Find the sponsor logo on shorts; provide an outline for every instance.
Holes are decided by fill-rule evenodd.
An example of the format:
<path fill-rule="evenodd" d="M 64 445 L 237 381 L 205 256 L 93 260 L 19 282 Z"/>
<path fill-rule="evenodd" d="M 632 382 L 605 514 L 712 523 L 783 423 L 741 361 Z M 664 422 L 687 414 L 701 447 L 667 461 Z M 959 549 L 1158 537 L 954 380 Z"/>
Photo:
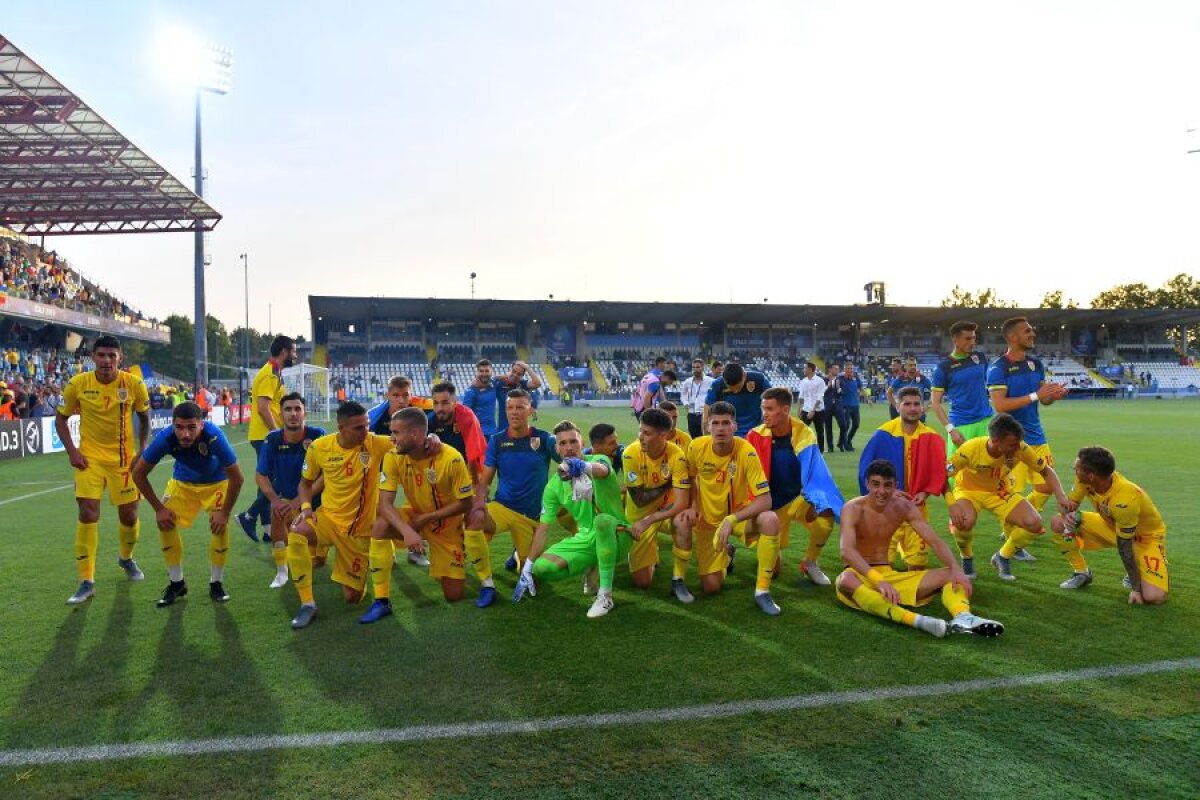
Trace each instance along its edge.
<path fill-rule="evenodd" d="M 638 478 L 638 473 L 635 471 L 629 471 L 626 476 L 628 482 L 636 482 Z"/>

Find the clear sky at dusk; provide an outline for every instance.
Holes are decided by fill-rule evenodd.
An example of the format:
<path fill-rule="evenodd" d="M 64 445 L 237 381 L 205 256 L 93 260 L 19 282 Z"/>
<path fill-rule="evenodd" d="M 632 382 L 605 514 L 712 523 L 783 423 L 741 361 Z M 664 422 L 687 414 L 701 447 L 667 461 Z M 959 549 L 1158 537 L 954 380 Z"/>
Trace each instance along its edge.
<path fill-rule="evenodd" d="M 54 2 L 5 4 L 2 32 L 176 175 L 188 182 L 192 156 L 192 101 L 188 88 L 168 82 L 153 44 L 169 26 L 182 26 L 234 50 L 234 91 L 205 98 L 205 155 L 210 201 L 226 216 L 211 238 L 209 309 L 232 327 L 242 321 L 241 251 L 251 256 L 251 325 L 265 329 L 270 301 L 276 330 L 308 334 L 307 294 L 466 296 L 475 270 L 479 296 L 590 299 L 860 303 L 865 281 L 886 280 L 891 303 L 934 304 L 953 287 L 996 286 L 1005 297 L 1031 304 L 1055 287 L 1083 302 L 1114 283 L 1141 280 L 1156 285 L 1177 272 L 1200 273 L 1200 154 L 1189 157 L 1186 131 L 1200 120 L 1200 3 L 942 2 L 226 2 Z M 82 270 L 150 314 L 192 313 L 192 243 L 189 235 L 62 237 L 54 244 Z"/>

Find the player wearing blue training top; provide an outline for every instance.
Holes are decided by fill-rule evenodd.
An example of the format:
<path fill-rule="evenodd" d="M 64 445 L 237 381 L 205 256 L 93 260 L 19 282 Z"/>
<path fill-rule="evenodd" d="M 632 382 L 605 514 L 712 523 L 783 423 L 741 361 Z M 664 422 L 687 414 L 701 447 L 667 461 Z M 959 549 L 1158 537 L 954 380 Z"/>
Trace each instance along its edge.
<path fill-rule="evenodd" d="M 305 422 L 306 413 L 304 400 L 298 392 L 284 395 L 281 401 L 282 428 L 268 433 L 259 451 L 255 477 L 257 486 L 270 503 L 271 517 L 270 538 L 277 573 L 270 586 L 273 590 L 288 584 L 287 546 L 288 528 L 300 512 L 299 486 L 305 455 L 312 442 L 326 433 L 323 428 L 307 426 Z M 318 494 L 324 479 L 319 477 L 314 490 L 314 507 L 319 505 Z"/>
<path fill-rule="evenodd" d="M 490 360 L 484 359 L 476 363 L 476 378 L 463 394 L 461 404 L 473 411 L 478 419 L 483 435 L 487 438 L 507 428 L 506 404 L 508 391 L 519 388 L 531 392 L 531 404 L 534 409 L 537 405 L 535 389 L 541 389 L 541 381 L 524 362 L 516 361 L 506 376 L 493 376 L 493 368 Z"/>
<path fill-rule="evenodd" d="M 1044 365 L 1032 352 L 1036 339 L 1035 330 L 1026 317 L 1014 317 L 1003 322 L 1002 331 L 1008 346 L 1007 352 L 992 363 L 987 373 L 987 382 L 992 406 L 996 412 L 1010 414 L 1022 425 L 1024 442 L 1032 448 L 1035 456 L 1048 466 L 1053 467 L 1053 457 L 1040 418 L 1039 405 L 1049 405 L 1067 396 L 1066 386 L 1047 381 Z M 1036 483 L 1028 500 L 1040 514 L 1052 494 L 1052 488 L 1043 482 Z M 1010 474 L 1010 492 L 1021 493 L 1032 476 L 1028 469 L 1018 466 Z M 1082 563 L 1077 550 L 1056 533 L 1053 540 L 1076 568 L 1076 559 Z M 1085 564 L 1076 570 L 1080 580 L 1090 580 Z M 998 553 L 1001 564 L 998 569 L 1008 569 L 1007 558 Z"/>
<path fill-rule="evenodd" d="M 158 606 L 168 606 L 188 593 L 182 570 L 182 542 L 178 528 L 190 528 L 200 510 L 208 511 L 211 536 L 209 550 L 211 568 L 210 596 L 214 601 L 223 602 L 230 599 L 222 584 L 229 544 L 228 521 L 244 481 L 233 450 L 220 428 L 204 420 L 204 411 L 193 402 L 184 402 L 174 408 L 171 428 L 159 432 L 134 465 L 132 479 L 156 513 L 162 551 L 169 571 L 169 583 Z M 149 473 L 167 455 L 174 457 L 174 470 L 161 501 L 149 480 Z"/>
<path fill-rule="evenodd" d="M 707 434 L 708 428 L 708 421 L 712 405 L 721 401 L 730 403 L 736 409 L 736 436 L 744 437 L 754 428 L 762 423 L 761 401 L 763 392 L 772 386 L 765 374 L 756 370 L 747 370 L 741 364 L 730 363 L 725 366 L 721 376 L 714 381 L 706 397 L 702 427 Z"/>
<path fill-rule="evenodd" d="M 492 577 L 489 543 L 497 532 L 510 532 L 518 558 L 518 567 L 528 553 L 540 514 L 542 497 L 547 480 L 550 460 L 558 460 L 554 437 L 549 432 L 529 426 L 533 408 L 529 392 L 522 389 L 509 390 L 506 402 L 507 428 L 492 436 L 488 442 L 480 484 L 483 490 L 477 493 L 464 536 L 467 555 L 481 581 L 481 590 L 475 606 L 482 608 L 492 604 L 496 595 Z M 494 500 L 486 503 L 486 488 L 498 477 L 498 487 Z"/>

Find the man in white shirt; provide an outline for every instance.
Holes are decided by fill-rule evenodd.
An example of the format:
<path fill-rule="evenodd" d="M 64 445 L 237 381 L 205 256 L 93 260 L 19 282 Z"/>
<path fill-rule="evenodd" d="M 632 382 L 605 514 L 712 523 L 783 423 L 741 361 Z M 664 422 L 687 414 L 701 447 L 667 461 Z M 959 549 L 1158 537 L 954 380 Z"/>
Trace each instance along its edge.
<path fill-rule="evenodd" d="M 816 371 L 816 365 L 812 362 L 806 362 L 805 367 L 805 376 L 800 382 L 798 394 L 801 401 L 800 419 L 811 427 L 817 420 L 824 408 L 824 395 L 826 388 L 825 380 Z"/>
<path fill-rule="evenodd" d="M 714 378 L 706 374 L 704 361 L 698 358 L 692 361 L 692 375 L 691 379 L 679 382 L 679 388 L 681 403 L 687 408 L 688 430 L 693 439 L 703 435 L 702 422 L 705 400 Z"/>

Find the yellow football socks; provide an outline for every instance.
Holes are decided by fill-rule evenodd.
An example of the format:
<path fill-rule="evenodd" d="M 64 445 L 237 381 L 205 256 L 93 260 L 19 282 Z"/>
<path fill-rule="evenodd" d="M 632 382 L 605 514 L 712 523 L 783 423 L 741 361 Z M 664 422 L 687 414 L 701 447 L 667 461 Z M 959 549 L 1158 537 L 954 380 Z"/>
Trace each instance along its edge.
<path fill-rule="evenodd" d="M 674 546 L 672 547 L 673 565 L 673 578 L 683 580 L 686 576 L 691 556 L 691 550 Z"/>
<path fill-rule="evenodd" d="M 94 581 L 96 555 L 98 548 L 98 523 L 89 523 L 77 522 L 75 538 L 75 556 L 80 579 L 84 581 Z"/>
<path fill-rule="evenodd" d="M 974 533 L 973 529 L 965 531 L 952 527 L 952 531 L 961 556 L 964 558 L 974 558 L 973 543 Z"/>
<path fill-rule="evenodd" d="M 942 590 L 942 603 L 952 616 L 971 611 L 966 592 L 960 587 L 952 583 L 946 583 Z"/>
<path fill-rule="evenodd" d="M 763 592 L 769 591 L 779 551 L 778 536 L 761 535 L 758 541 L 758 560 L 756 584 L 756 591 Z"/>
<path fill-rule="evenodd" d="M 999 551 L 1000 555 L 1007 559 L 1013 558 L 1017 551 L 1025 547 L 1035 539 L 1036 535 L 1020 527 L 1006 524 L 1002 526 L 1005 534 L 1005 540 Z"/>
<path fill-rule="evenodd" d="M 375 600 L 386 600 L 390 598 L 390 581 L 395 551 L 395 547 L 392 539 L 378 539 L 372 538 L 369 547 L 369 568 Z"/>
<path fill-rule="evenodd" d="M 1086 561 L 1080 550 L 1080 540 L 1074 538 L 1068 539 L 1061 534 L 1055 532 L 1052 536 L 1052 540 L 1056 547 L 1065 557 L 1075 572 L 1086 572 L 1088 568 Z"/>
<path fill-rule="evenodd" d="M 307 538 L 301 534 L 295 533 L 289 533 L 286 551 L 291 578 L 302 603 L 307 604 L 313 604 L 312 573 L 312 559 Z"/>
<path fill-rule="evenodd" d="M 806 551 L 805 560 L 812 562 L 817 561 L 822 549 L 830 537 L 834 526 L 834 518 L 819 514 L 813 522 L 804 524 L 810 533 L 808 546 Z"/>
<path fill-rule="evenodd" d="M 274 541 L 272 544 L 272 554 L 274 563 L 277 568 L 284 567 L 287 563 L 287 543 L 284 541 Z"/>
<path fill-rule="evenodd" d="M 464 536 L 464 542 L 468 560 L 472 565 L 481 584 L 486 585 L 485 581 L 491 581 L 492 575 L 489 546 L 484 530 L 466 530 Z"/>
<path fill-rule="evenodd" d="M 136 520 L 133 525 L 129 526 L 122 524 L 118 524 L 119 542 L 119 552 L 121 560 L 126 560 L 132 558 L 135 546 L 139 538 L 140 532 L 140 522 Z"/>
<path fill-rule="evenodd" d="M 917 615 L 902 607 L 888 602 L 877 590 L 863 583 L 852 592 L 852 598 L 859 608 L 871 614 L 891 621 L 914 627 Z"/>

